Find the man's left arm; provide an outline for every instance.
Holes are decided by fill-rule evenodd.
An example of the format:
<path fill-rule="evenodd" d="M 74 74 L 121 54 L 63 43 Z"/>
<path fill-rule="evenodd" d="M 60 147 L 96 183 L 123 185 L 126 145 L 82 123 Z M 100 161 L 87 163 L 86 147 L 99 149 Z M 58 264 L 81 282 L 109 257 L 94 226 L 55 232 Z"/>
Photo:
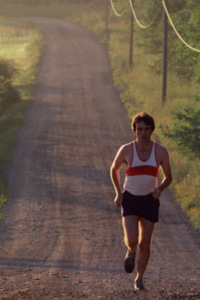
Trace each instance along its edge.
<path fill-rule="evenodd" d="M 159 198 L 162 191 L 168 187 L 172 181 L 172 177 L 170 164 L 169 157 L 167 150 L 163 147 L 160 150 L 160 154 L 161 160 L 160 164 L 164 177 L 160 185 L 154 190 L 153 195 L 154 198 Z"/>

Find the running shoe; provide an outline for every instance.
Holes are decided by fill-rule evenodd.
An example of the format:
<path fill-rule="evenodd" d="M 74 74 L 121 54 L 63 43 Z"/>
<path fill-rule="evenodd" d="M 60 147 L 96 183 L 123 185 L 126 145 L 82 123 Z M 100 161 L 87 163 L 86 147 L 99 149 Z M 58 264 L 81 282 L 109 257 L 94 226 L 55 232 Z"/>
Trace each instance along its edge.
<path fill-rule="evenodd" d="M 137 279 L 134 283 L 134 286 L 135 290 L 145 290 L 143 283 L 141 280 Z"/>
<path fill-rule="evenodd" d="M 132 273 L 134 269 L 135 265 L 135 254 L 129 250 L 128 249 L 124 260 L 124 268 L 127 273 Z"/>

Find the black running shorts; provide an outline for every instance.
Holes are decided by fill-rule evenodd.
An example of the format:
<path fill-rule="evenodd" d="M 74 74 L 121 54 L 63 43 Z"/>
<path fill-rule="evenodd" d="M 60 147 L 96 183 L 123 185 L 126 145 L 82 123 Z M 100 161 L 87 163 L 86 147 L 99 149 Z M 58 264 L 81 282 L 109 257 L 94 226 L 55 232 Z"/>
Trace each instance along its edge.
<path fill-rule="evenodd" d="M 158 222 L 159 218 L 159 209 L 160 203 L 159 199 L 155 199 L 152 194 L 153 193 L 143 196 L 137 196 L 132 194 L 127 191 L 123 191 L 123 199 L 122 208 L 121 210 L 122 216 L 136 215 L 140 217 L 144 218 L 152 222 Z"/>

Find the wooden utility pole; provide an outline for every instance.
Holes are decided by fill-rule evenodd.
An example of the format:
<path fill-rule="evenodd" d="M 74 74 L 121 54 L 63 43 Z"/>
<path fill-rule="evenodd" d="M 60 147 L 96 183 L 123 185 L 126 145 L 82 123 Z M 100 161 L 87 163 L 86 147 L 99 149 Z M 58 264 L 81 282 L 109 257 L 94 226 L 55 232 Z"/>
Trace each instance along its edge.
<path fill-rule="evenodd" d="M 131 10 L 130 21 L 130 43 L 129 58 L 129 67 L 132 68 L 133 60 L 133 40 L 134 24 L 134 20 L 133 15 Z M 134 4 L 134 0 L 132 0 L 132 4 Z"/>
<path fill-rule="evenodd" d="M 164 7 L 163 10 L 163 57 L 162 74 L 162 105 L 164 104 L 166 100 L 167 84 L 167 17 Z M 165 1 L 166 8 L 167 6 L 167 0 L 163 0 Z"/>
<path fill-rule="evenodd" d="M 105 25 L 105 29 L 107 33 L 108 31 L 108 23 L 109 9 L 109 0 L 106 0 L 106 12 Z"/>

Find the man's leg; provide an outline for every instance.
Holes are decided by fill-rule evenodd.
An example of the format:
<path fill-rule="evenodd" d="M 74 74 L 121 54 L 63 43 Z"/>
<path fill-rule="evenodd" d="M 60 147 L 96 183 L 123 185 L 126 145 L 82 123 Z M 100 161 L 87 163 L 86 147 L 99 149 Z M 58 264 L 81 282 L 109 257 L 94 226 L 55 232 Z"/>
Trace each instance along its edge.
<path fill-rule="evenodd" d="M 135 281 L 136 280 L 140 279 L 138 280 L 142 281 L 143 277 L 145 271 L 149 260 L 150 254 L 150 252 L 151 240 L 154 227 L 154 223 L 147 220 L 143 218 L 140 218 L 139 225 L 139 247 L 140 247 L 138 259 L 138 268 L 136 277 Z"/>
<path fill-rule="evenodd" d="M 135 265 L 135 259 L 136 249 L 138 241 L 138 224 L 139 218 L 136 216 L 132 216 L 134 215 L 130 216 L 123 217 L 122 221 L 124 232 L 124 241 L 128 249 L 124 261 L 124 268 L 126 272 L 131 273 L 133 272 Z"/>
<path fill-rule="evenodd" d="M 122 222 L 124 233 L 124 241 L 127 247 L 131 252 L 135 253 L 138 242 L 138 227 L 139 217 L 134 215 L 130 215 L 122 218 Z"/>

